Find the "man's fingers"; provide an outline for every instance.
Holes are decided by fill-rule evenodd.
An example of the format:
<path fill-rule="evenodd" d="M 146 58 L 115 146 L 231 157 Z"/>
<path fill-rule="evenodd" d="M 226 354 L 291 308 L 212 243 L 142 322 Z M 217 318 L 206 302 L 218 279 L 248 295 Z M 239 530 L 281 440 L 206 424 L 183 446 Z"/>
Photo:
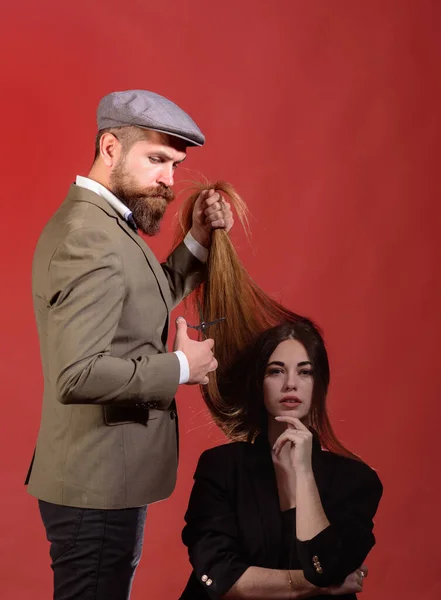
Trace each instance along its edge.
<path fill-rule="evenodd" d="M 205 210 L 204 204 L 205 205 L 209 197 L 210 192 L 214 191 L 212 190 L 203 190 L 199 195 L 195 203 L 195 204 L 194 208 L 202 210 Z"/>
<path fill-rule="evenodd" d="M 185 318 L 181 316 L 178 316 L 176 320 L 176 327 L 182 330 L 187 328 L 187 323 Z"/>
<path fill-rule="evenodd" d="M 223 219 L 218 219 L 216 220 L 211 222 L 211 225 L 212 229 L 218 229 L 225 228 L 226 224 L 225 220 Z"/>
<path fill-rule="evenodd" d="M 213 357 L 213 358 L 207 370 L 207 373 L 200 383 L 202 385 L 206 385 L 210 382 L 209 381 L 208 373 L 213 372 L 217 369 L 218 365 L 218 361 Z"/>
<path fill-rule="evenodd" d="M 176 319 L 176 340 L 182 341 L 182 338 L 188 335 L 187 332 L 187 323 L 184 317 L 181 316 Z"/>
<path fill-rule="evenodd" d="M 213 356 L 213 359 L 208 370 L 208 372 L 212 372 L 216 370 L 218 366 L 218 362 Z"/>
<path fill-rule="evenodd" d="M 207 206 L 208 207 L 214 203 L 220 200 L 220 195 L 216 193 L 212 188 L 208 190 L 203 190 L 199 195 L 196 201 L 195 205 L 203 211 L 205 211 Z"/>
<path fill-rule="evenodd" d="M 220 193 L 215 191 L 216 190 L 211 189 L 210 191 L 209 189 L 209 194 L 206 198 L 206 206 L 208 207 L 212 207 L 215 203 L 221 204 L 222 201 L 222 197 Z"/>
<path fill-rule="evenodd" d="M 227 208 L 218 204 L 220 203 L 215 203 L 214 205 L 208 208 L 204 212 L 206 224 L 212 222 L 218 218 L 224 218 L 231 219 L 233 218 L 233 214 L 230 208 Z"/>
<path fill-rule="evenodd" d="M 218 212 L 220 212 L 226 209 L 224 205 L 221 201 L 216 201 L 209 206 L 205 209 L 204 213 L 207 217 Z"/>
<path fill-rule="evenodd" d="M 234 222 L 233 217 L 233 213 L 231 209 L 231 205 L 223 199 L 223 197 L 220 193 L 210 189 L 211 194 L 203 199 L 203 204 L 198 208 L 202 211 L 205 218 L 205 225 L 208 226 L 212 229 L 224 229 L 228 232 L 232 227 Z"/>
<path fill-rule="evenodd" d="M 204 342 L 208 347 L 209 349 L 213 349 L 214 345 L 214 339 L 210 338 L 207 338 Z"/>

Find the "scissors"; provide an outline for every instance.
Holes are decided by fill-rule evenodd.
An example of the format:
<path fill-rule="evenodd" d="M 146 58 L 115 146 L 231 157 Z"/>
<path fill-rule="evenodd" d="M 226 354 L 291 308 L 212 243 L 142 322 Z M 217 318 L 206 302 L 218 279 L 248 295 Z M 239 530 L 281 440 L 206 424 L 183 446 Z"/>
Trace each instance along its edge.
<path fill-rule="evenodd" d="M 187 326 L 191 328 L 201 332 L 206 339 L 206 331 L 209 327 L 217 324 L 226 320 L 226 317 L 222 317 L 218 319 L 208 322 L 204 321 L 202 310 L 200 304 L 198 300 L 197 305 L 199 314 L 200 322 L 198 325 L 193 325 L 187 324 Z"/>

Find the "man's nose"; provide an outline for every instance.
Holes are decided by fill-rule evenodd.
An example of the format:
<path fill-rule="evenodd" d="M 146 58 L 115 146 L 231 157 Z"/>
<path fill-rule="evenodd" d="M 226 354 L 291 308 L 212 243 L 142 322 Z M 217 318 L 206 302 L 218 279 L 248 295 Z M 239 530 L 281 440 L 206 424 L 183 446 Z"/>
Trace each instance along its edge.
<path fill-rule="evenodd" d="M 172 166 L 168 167 L 168 166 L 162 169 L 157 180 L 158 183 L 161 183 L 171 188 L 174 184 L 174 173 L 173 168 Z"/>

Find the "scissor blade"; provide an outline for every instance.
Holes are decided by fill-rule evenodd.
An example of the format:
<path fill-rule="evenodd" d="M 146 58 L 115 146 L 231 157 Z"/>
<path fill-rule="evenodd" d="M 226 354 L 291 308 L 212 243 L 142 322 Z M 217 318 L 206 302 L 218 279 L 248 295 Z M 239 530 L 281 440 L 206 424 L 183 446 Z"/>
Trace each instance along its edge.
<path fill-rule="evenodd" d="M 202 326 L 204 322 L 204 320 L 202 308 L 201 304 L 199 299 L 197 299 L 197 306 L 199 317 L 201 327 Z"/>
<path fill-rule="evenodd" d="M 213 321 L 209 322 L 203 324 L 205 328 L 209 327 L 210 326 L 215 325 L 221 322 L 226 320 L 226 317 L 222 317 L 222 318 L 217 319 Z"/>
<path fill-rule="evenodd" d="M 206 328 L 219 323 L 226 320 L 226 317 L 223 317 L 210 322 L 203 322 L 197 325 L 193 325 L 187 324 L 187 326 L 198 331 L 204 331 Z"/>

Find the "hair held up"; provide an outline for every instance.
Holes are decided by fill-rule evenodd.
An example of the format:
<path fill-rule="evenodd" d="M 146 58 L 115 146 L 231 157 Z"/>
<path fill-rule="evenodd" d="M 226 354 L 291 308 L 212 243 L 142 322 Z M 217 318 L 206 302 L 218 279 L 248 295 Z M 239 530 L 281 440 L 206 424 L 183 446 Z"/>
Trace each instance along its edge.
<path fill-rule="evenodd" d="M 255 342 L 261 333 L 284 322 L 306 321 L 315 326 L 311 321 L 289 310 L 265 293 L 253 280 L 244 267 L 226 231 L 220 228 L 212 231 L 211 247 L 209 252 L 207 276 L 204 283 L 189 297 L 195 307 L 201 309 L 205 322 L 213 321 L 224 316 L 227 321 L 211 327 L 208 335 L 215 340 L 215 354 L 219 365 L 217 371 L 209 374 L 209 384 L 201 387 L 202 395 L 214 421 L 231 440 L 245 440 L 247 437 L 243 429 L 236 427 L 236 423 L 243 421 L 241 417 L 244 407 L 239 400 L 230 401 L 228 394 L 221 393 L 226 381 L 231 385 L 230 376 L 234 371 L 234 363 L 244 350 Z M 191 194 L 184 202 L 179 215 L 179 221 L 174 242 L 175 247 L 180 243 L 191 228 L 193 208 L 200 193 L 204 190 L 214 189 L 229 200 L 245 232 L 249 234 L 248 211 L 246 204 L 231 184 L 224 181 L 218 181 L 214 183 L 195 183 Z M 318 432 L 322 445 L 335 452 L 349 456 L 356 457 L 340 443 L 333 432 L 326 413 L 326 427 Z"/>

